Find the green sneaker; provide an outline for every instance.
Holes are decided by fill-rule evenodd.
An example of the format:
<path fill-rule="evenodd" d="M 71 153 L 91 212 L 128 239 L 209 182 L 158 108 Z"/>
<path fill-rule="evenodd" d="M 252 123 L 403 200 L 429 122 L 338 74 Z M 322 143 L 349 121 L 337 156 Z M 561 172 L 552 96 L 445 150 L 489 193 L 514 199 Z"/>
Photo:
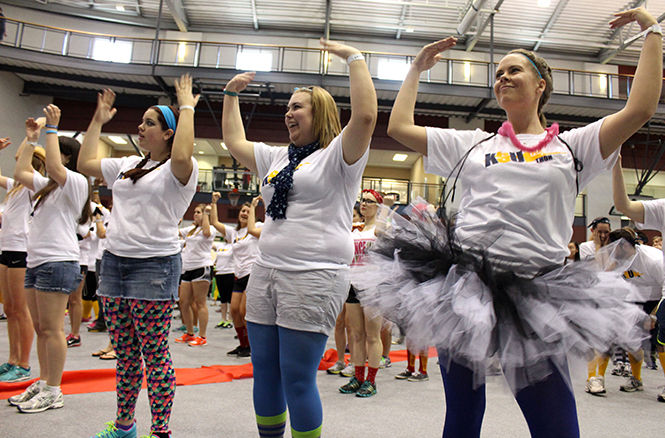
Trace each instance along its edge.
<path fill-rule="evenodd" d="M 90 438 L 137 438 L 137 432 L 136 423 L 134 423 L 130 429 L 125 431 L 117 428 L 114 421 L 109 422 L 105 423 L 106 429 L 98 433 Z"/>
<path fill-rule="evenodd" d="M 377 393 L 376 384 L 369 381 L 370 380 L 365 380 L 360 387 L 356 393 L 356 396 L 365 398 L 373 396 Z"/>
<path fill-rule="evenodd" d="M 15 366 L 13 365 L 8 363 L 4 363 L 0 365 L 0 375 L 1 375 L 7 372 L 13 368 Z"/>
<path fill-rule="evenodd" d="M 339 388 L 339 391 L 344 394 L 350 394 L 355 393 L 361 388 L 361 384 L 355 376 L 353 376 L 348 383 L 344 385 Z"/>

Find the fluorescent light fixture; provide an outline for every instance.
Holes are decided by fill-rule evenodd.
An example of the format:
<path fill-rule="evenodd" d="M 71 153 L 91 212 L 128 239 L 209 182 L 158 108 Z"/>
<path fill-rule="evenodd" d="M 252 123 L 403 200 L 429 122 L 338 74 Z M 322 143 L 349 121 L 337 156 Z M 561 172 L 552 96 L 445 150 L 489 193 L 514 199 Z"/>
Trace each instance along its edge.
<path fill-rule="evenodd" d="M 540 7 L 545 8 L 550 6 L 551 4 L 551 0 L 538 0 L 537 4 L 539 8 Z"/>
<path fill-rule="evenodd" d="M 125 10 L 125 9 L 124 5 L 118 4 L 114 8 L 118 11 L 124 12 Z"/>
<path fill-rule="evenodd" d="M 463 65 L 464 67 L 464 80 L 467 82 L 469 82 L 471 77 L 471 65 L 469 61 L 464 61 Z"/>
<path fill-rule="evenodd" d="M 377 76 L 379 79 L 394 80 L 404 80 L 411 65 L 405 59 L 383 58 L 378 60 L 378 67 Z"/>
<path fill-rule="evenodd" d="M 95 38 L 93 43 L 92 58 L 99 61 L 106 61 L 122 63 L 129 63 L 131 60 L 133 44 L 129 41 L 121 41 L 114 38 Z"/>
<path fill-rule="evenodd" d="M 180 42 L 178 43 L 177 56 L 177 62 L 181 63 L 184 62 L 186 56 L 187 50 L 187 44 L 184 42 Z"/>
<path fill-rule="evenodd" d="M 236 70 L 251 71 L 270 71 L 272 68 L 272 52 L 259 49 L 245 49 L 238 52 L 236 59 L 236 64 L 235 66 Z"/>
<path fill-rule="evenodd" d="M 404 162 L 408 157 L 408 155 L 406 154 L 399 153 L 395 153 L 393 156 L 392 160 L 395 161 L 400 162 Z"/>
<path fill-rule="evenodd" d="M 127 139 L 126 141 L 123 137 L 112 135 L 113 136 L 108 136 L 108 139 L 112 141 L 114 143 L 120 145 L 124 145 L 128 144 Z"/>
<path fill-rule="evenodd" d="M 202 155 L 205 153 L 202 151 L 198 151 L 198 154 Z"/>
<path fill-rule="evenodd" d="M 414 32 L 414 28 L 412 27 L 408 27 L 404 30 L 408 33 L 412 33 Z"/>
<path fill-rule="evenodd" d="M 228 149 L 224 142 L 220 142 L 220 146 L 225 150 L 229 150 Z"/>

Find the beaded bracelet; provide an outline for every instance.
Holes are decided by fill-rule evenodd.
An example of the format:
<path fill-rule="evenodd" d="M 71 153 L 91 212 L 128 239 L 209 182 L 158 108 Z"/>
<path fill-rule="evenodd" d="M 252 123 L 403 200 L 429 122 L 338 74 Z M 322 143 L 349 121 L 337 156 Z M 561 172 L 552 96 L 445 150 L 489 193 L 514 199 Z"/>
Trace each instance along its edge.
<path fill-rule="evenodd" d="M 225 90 L 223 90 L 223 94 L 226 95 L 236 97 L 238 97 L 239 94 L 237 92 L 229 91 Z"/>

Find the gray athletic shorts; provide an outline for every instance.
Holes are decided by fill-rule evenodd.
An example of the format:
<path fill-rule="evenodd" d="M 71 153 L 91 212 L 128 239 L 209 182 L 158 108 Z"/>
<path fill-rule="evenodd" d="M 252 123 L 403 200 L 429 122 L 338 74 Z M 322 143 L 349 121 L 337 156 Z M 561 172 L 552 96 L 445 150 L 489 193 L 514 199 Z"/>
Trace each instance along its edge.
<path fill-rule="evenodd" d="M 254 264 L 246 291 L 247 296 L 246 307 L 246 320 L 257 324 L 274 325 L 290 329 L 324 334 L 329 335 L 335 325 L 336 319 L 348 294 L 349 286 L 349 268 L 305 271 L 288 271 L 266 268 Z"/>

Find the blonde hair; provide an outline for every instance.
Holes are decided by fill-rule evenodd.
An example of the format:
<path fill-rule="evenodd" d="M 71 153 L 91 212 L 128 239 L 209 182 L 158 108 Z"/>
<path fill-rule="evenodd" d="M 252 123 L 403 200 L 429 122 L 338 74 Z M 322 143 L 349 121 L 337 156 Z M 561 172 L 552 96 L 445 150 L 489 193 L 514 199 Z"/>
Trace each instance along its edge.
<path fill-rule="evenodd" d="M 540 98 L 538 105 L 538 114 L 541 124 L 545 129 L 547 126 L 547 120 L 543 113 L 543 108 L 548 101 L 553 90 L 553 82 L 551 69 L 545 59 L 537 55 L 533 52 L 525 49 L 514 49 L 507 54 L 511 54 L 515 53 L 520 54 L 528 58 L 538 71 L 539 77 L 542 77 L 546 84 L 543 93 Z"/>
<path fill-rule="evenodd" d="M 304 88 L 299 88 L 293 93 L 304 92 L 310 93 L 313 119 L 313 132 L 321 147 L 325 148 L 341 131 L 341 125 L 337 106 L 332 96 L 323 88 L 316 86 L 312 86 Z"/>

